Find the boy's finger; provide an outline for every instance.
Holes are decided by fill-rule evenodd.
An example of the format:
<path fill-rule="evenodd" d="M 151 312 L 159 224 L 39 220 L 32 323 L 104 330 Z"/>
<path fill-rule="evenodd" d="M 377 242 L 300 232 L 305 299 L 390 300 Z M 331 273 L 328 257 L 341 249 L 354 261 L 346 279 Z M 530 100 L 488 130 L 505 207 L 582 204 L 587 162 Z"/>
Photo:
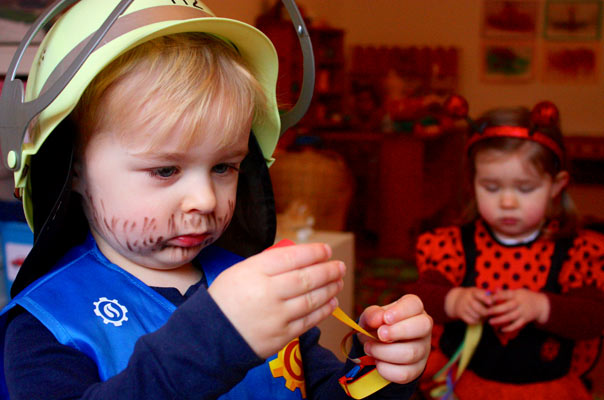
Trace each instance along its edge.
<path fill-rule="evenodd" d="M 422 313 L 402 320 L 392 325 L 383 325 L 378 328 L 378 337 L 383 341 L 388 342 L 410 340 L 418 339 L 427 337 L 431 333 L 433 324 L 432 319 L 428 314 Z"/>
<path fill-rule="evenodd" d="M 275 293 L 277 297 L 284 300 L 293 298 L 316 289 L 322 287 L 331 282 L 335 282 L 343 278 L 346 271 L 346 267 L 344 263 L 340 261 L 330 261 L 296 269 L 274 276 L 276 291 Z"/>
<path fill-rule="evenodd" d="M 319 243 L 303 244 L 269 249 L 250 258 L 261 261 L 264 273 L 271 276 L 275 275 L 305 266 L 311 265 L 317 263 L 326 261 L 331 257 L 332 253 L 331 249 L 327 244 Z"/>
<path fill-rule="evenodd" d="M 392 324 L 414 316 L 422 314 L 424 310 L 423 304 L 417 295 L 405 295 L 393 304 L 389 306 L 387 310 L 384 314 L 384 321 L 388 324 Z"/>
<path fill-rule="evenodd" d="M 382 343 L 374 341 L 369 341 L 364 347 L 366 353 L 377 360 L 395 364 L 413 364 L 425 358 L 430 349 L 426 342 L 422 340 L 415 340 L 413 341 L 395 343 Z"/>
<path fill-rule="evenodd" d="M 303 318 L 308 315 L 323 307 L 335 298 L 337 304 L 336 295 L 340 292 L 343 286 L 343 281 L 339 281 L 330 283 L 324 286 L 291 299 L 285 301 L 286 308 L 284 317 L 289 321 L 293 321 Z"/>
<path fill-rule="evenodd" d="M 298 336 L 312 328 L 331 315 L 331 314 L 339 304 L 336 297 L 332 297 L 329 301 L 309 313 L 304 314 L 297 318 L 290 320 L 288 324 L 291 335 Z"/>

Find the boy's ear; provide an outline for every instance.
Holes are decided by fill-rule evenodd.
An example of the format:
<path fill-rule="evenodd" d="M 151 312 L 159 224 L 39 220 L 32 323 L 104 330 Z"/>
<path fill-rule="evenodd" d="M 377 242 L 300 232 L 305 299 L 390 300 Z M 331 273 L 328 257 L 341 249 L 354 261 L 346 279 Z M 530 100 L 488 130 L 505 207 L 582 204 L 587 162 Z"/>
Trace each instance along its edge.
<path fill-rule="evenodd" d="M 570 176 L 568 172 L 563 170 L 563 171 L 558 172 L 554 178 L 552 188 L 552 198 L 556 198 L 562 191 L 562 190 L 568 186 L 570 180 Z"/>

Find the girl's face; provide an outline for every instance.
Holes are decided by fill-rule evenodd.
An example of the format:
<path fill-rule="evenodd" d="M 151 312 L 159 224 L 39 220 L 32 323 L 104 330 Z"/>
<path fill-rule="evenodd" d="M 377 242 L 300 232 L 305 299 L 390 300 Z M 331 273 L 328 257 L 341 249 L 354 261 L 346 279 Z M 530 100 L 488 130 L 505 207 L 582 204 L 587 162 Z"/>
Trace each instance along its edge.
<path fill-rule="evenodd" d="M 568 182 L 568 173 L 564 171 L 559 172 L 556 177 L 540 171 L 528 161 L 526 152 L 522 147 L 512 153 L 491 149 L 486 149 L 478 152 L 475 158 L 475 175 L 473 184 L 479 213 L 495 233 L 502 238 L 513 239 L 521 239 L 525 238 L 540 228 L 546 217 L 546 213 L 551 201 L 558 195 Z"/>
<path fill-rule="evenodd" d="M 184 128 L 175 127 L 170 133 L 169 139 L 150 149 L 145 139 L 140 139 L 141 133 L 134 126 L 141 127 L 140 121 L 123 121 L 94 134 L 88 143 L 75 170 L 74 189 L 84 197 L 84 207 L 94 237 L 100 249 L 109 260 L 137 276 L 146 268 L 158 270 L 173 270 L 183 266 L 190 267 L 190 263 L 201 249 L 213 242 L 224 232 L 234 212 L 239 168 L 248 151 L 248 141 L 251 124 L 242 127 L 228 143 L 222 143 L 218 138 L 222 132 L 200 132 L 190 145 L 183 146 L 181 138 L 186 132 Z"/>

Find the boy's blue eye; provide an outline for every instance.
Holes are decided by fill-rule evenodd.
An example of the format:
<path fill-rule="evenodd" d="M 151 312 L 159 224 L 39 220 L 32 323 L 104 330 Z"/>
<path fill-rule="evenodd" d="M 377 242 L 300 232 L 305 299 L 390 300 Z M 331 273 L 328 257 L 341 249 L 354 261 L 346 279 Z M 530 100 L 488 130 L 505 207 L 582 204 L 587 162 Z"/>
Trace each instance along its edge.
<path fill-rule="evenodd" d="M 224 174 L 230 171 L 230 170 L 234 171 L 238 171 L 239 170 L 236 166 L 224 163 L 222 164 L 218 164 L 212 168 L 212 172 L 220 174 Z"/>
<path fill-rule="evenodd" d="M 151 171 L 151 176 L 156 176 L 162 178 L 168 178 L 172 176 L 177 172 L 177 168 L 175 167 L 169 166 L 171 167 L 164 167 L 156 168 Z"/>
<path fill-rule="evenodd" d="M 487 190 L 489 192 L 495 192 L 500 188 L 496 185 L 489 184 L 485 185 L 484 186 L 485 190 Z"/>

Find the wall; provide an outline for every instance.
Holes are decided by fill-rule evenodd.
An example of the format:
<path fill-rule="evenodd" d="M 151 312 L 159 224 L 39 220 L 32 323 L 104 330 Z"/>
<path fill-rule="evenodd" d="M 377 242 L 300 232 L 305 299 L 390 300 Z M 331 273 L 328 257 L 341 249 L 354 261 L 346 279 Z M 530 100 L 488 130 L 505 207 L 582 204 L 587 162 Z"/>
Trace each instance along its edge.
<path fill-rule="evenodd" d="M 481 40 L 480 29 L 483 0 L 300 0 L 299 4 L 305 8 L 314 21 L 327 21 L 332 25 L 346 30 L 346 43 L 348 47 L 357 44 L 412 45 L 434 45 L 455 46 L 461 48 L 460 68 L 462 72 L 459 90 L 470 101 L 471 115 L 475 116 L 487 109 L 498 106 L 523 105 L 530 107 L 540 100 L 548 99 L 553 101 L 560 107 L 562 128 L 567 135 L 604 135 L 604 79 L 593 85 L 577 85 L 545 84 L 537 80 L 521 84 L 496 84 L 482 82 L 479 52 Z M 252 23 L 260 12 L 274 2 L 266 0 L 231 1 L 219 0 L 206 0 L 207 4 L 219 15 L 233 17 Z M 601 61 L 599 66 L 600 76 L 604 77 L 604 70 Z M 542 39 L 539 33 L 538 49 Z"/>

